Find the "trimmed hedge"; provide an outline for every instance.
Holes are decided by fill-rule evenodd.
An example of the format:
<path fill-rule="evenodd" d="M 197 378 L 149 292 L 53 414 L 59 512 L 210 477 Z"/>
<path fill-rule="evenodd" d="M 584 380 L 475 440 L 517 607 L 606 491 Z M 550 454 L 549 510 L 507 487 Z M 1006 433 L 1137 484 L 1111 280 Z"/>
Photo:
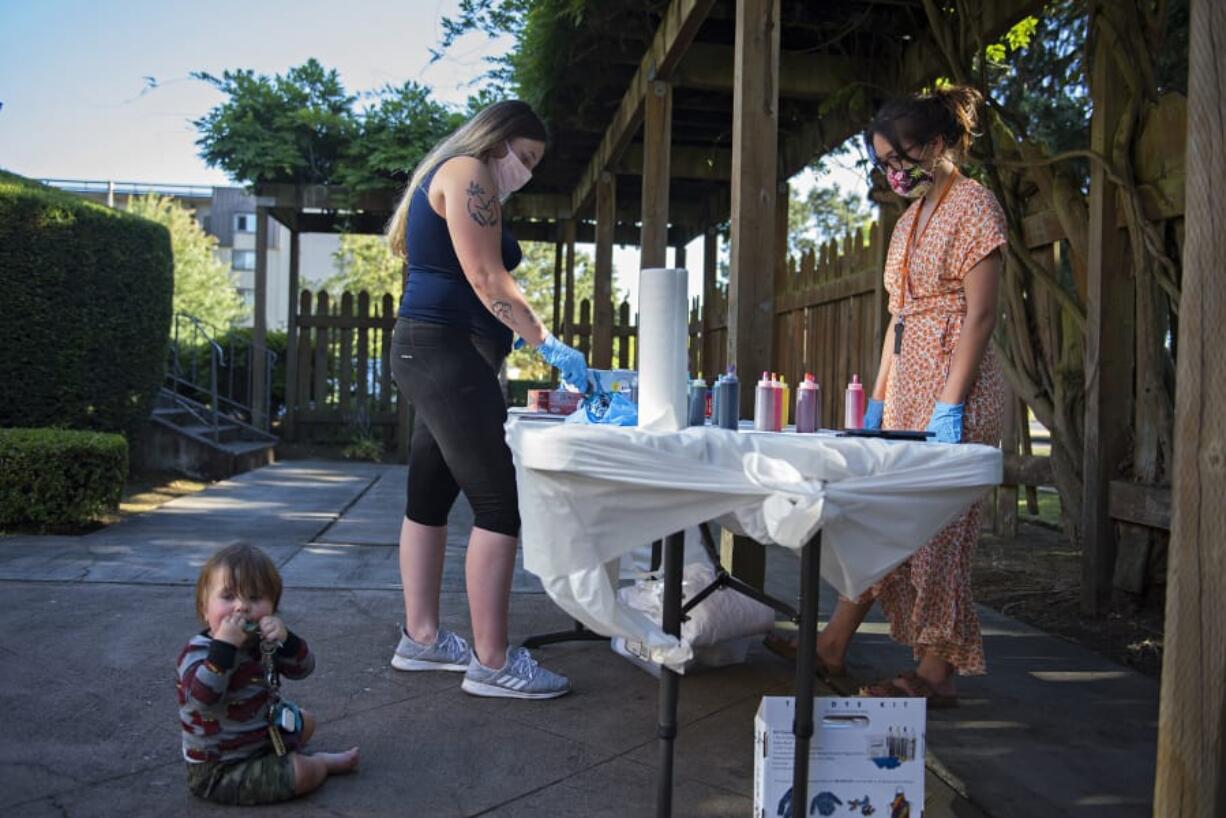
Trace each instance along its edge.
<path fill-rule="evenodd" d="M 117 509 L 128 471 L 128 448 L 125 438 L 118 434 L 52 429 L 0 428 L 0 526 L 31 524 L 43 527 L 86 523 L 105 512 Z"/>
<path fill-rule="evenodd" d="M 173 262 L 169 233 L 161 225 L 57 191 L 0 170 L 0 357 L 0 426 L 61 427 L 131 433 L 148 417 L 151 401 L 163 379 L 172 310 Z"/>

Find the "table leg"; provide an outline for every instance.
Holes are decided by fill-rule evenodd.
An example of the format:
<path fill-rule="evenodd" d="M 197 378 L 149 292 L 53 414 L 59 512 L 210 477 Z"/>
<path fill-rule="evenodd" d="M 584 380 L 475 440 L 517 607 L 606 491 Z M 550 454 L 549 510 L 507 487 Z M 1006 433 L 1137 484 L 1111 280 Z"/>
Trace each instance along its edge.
<path fill-rule="evenodd" d="M 796 816 L 808 816 L 807 792 L 810 740 L 814 732 L 813 717 L 813 698 L 816 667 L 816 653 L 815 640 L 817 632 L 820 573 L 821 535 L 820 530 L 804 547 L 801 559 L 800 621 L 798 631 L 794 720 L 793 724 L 794 744 L 794 768 L 792 794 L 792 814 Z"/>
<path fill-rule="evenodd" d="M 677 731 L 677 714 L 679 675 L 665 667 L 661 671 L 658 699 L 658 730 L 659 778 L 657 788 L 657 818 L 669 818 L 672 812 L 674 741 Z M 676 636 L 680 636 L 683 559 L 684 555 L 684 531 L 667 536 L 664 547 L 664 591 L 662 603 L 662 624 L 664 632 Z"/>

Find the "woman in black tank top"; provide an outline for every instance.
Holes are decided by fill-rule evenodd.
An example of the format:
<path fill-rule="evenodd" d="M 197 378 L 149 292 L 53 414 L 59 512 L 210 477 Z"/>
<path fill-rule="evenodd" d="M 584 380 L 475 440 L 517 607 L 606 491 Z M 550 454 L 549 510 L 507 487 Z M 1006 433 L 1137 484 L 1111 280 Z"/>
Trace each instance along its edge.
<path fill-rule="evenodd" d="M 509 598 L 520 523 L 512 458 L 504 436 L 506 407 L 497 377 L 515 332 L 557 368 L 564 381 L 584 389 L 588 372 L 582 355 L 548 334 L 510 274 L 522 255 L 502 220 L 501 203 L 527 182 L 545 150 L 547 134 L 543 123 L 525 102 L 505 101 L 485 109 L 434 148 L 415 171 L 388 229 L 392 252 L 407 259 L 408 280 L 393 338 L 393 373 L 400 390 L 416 408 L 409 463 L 407 498 L 399 545 L 406 621 L 391 664 L 398 669 L 464 671 L 463 689 L 473 695 L 541 699 L 563 695 L 570 690 L 567 678 L 538 667 L 523 648 L 509 649 L 507 642 Z M 466 554 L 466 579 L 474 646 L 439 624 L 439 602 L 448 515 L 460 490 L 472 505 L 475 519 Z"/>

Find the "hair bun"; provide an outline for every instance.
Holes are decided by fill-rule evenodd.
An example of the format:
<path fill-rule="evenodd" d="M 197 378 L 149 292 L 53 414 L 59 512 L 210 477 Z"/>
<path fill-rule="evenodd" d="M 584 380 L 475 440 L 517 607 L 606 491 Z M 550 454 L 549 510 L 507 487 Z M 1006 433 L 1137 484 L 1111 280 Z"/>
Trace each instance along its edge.
<path fill-rule="evenodd" d="M 972 140 L 976 133 L 979 109 L 985 98 L 977 88 L 965 85 L 948 85 L 935 90 L 932 95 L 948 112 L 953 122 L 953 131 L 947 135 L 947 142 L 959 155 L 964 155 L 969 151 Z"/>

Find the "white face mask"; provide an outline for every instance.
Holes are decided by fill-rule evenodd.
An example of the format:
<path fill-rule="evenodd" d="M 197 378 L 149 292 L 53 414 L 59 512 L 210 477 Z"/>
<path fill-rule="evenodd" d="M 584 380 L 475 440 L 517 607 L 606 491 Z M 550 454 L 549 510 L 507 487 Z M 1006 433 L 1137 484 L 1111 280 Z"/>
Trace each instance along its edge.
<path fill-rule="evenodd" d="M 492 162 L 492 173 L 499 192 L 500 201 L 504 202 L 516 191 L 523 187 L 532 177 L 532 173 L 518 156 L 511 148 L 508 141 L 505 145 L 508 153 L 503 157 L 493 157 Z"/>

